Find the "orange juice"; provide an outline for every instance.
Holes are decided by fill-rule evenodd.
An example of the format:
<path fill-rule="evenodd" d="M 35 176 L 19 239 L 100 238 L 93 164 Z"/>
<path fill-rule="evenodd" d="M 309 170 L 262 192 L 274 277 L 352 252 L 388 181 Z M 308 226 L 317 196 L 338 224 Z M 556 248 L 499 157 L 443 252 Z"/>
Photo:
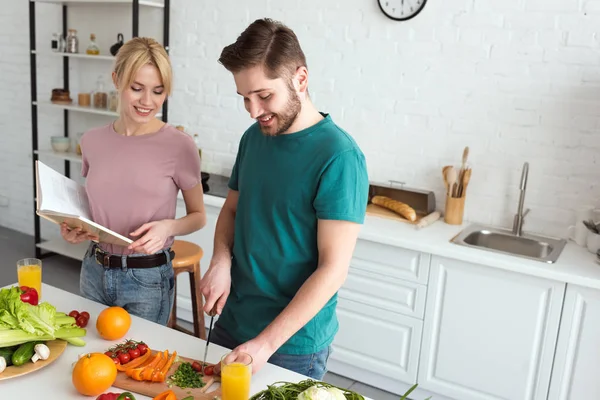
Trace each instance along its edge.
<path fill-rule="evenodd" d="M 251 366 L 238 362 L 232 362 L 234 363 L 222 365 L 221 380 L 222 400 L 248 400 L 250 396 L 251 370 Z"/>
<path fill-rule="evenodd" d="M 38 297 L 41 298 L 42 269 L 41 261 L 33 259 L 28 259 L 24 260 L 20 260 L 18 264 L 18 280 L 19 286 L 26 286 L 30 287 L 35 288 L 38 293 Z"/>

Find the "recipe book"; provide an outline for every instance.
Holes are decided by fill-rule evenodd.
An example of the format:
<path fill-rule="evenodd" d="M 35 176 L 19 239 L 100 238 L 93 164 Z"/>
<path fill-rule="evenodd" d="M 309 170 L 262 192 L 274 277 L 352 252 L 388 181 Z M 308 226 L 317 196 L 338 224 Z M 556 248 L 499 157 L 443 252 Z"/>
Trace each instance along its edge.
<path fill-rule="evenodd" d="M 36 190 L 37 194 L 36 209 L 36 214 L 59 225 L 64 222 L 71 228 L 79 228 L 98 237 L 98 242 L 123 246 L 127 246 L 134 241 L 94 222 L 91 217 L 89 209 L 89 203 L 85 187 L 73 180 L 59 173 L 38 160 L 36 164 Z"/>

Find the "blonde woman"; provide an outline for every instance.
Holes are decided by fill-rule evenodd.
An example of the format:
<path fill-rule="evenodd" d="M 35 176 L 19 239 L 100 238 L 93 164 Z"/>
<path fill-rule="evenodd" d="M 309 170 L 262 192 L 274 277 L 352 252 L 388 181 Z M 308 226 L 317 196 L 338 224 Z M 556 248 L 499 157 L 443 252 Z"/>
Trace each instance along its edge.
<path fill-rule="evenodd" d="M 114 84 L 119 93 L 119 117 L 109 124 L 87 131 L 81 139 L 83 158 L 82 174 L 86 179 L 86 188 L 94 221 L 134 241 L 130 246 L 124 247 L 92 242 L 83 260 L 80 278 L 80 292 L 85 297 L 104 304 L 121 306 L 133 314 L 164 325 L 168 322 L 173 302 L 174 275 L 172 265 L 173 253 L 170 249 L 174 236 L 189 234 L 202 228 L 206 221 L 201 180 L 199 153 L 191 137 L 155 117 L 172 88 L 172 70 L 168 56 L 163 47 L 153 39 L 137 37 L 127 42 L 118 52 L 112 76 Z M 73 244 L 98 239 L 89 234 L 63 225 L 60 231 L 65 240 Z M 183 194 L 188 215 L 175 220 L 177 196 L 179 189 Z"/>

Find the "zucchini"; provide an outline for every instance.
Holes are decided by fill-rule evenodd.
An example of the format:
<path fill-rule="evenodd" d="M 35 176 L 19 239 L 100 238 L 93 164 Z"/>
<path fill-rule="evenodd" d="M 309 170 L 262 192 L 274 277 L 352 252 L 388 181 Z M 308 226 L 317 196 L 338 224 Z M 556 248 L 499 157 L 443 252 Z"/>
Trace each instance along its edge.
<path fill-rule="evenodd" d="M 35 353 L 34 348 L 36 344 L 44 343 L 41 341 L 33 341 L 20 345 L 12 355 L 11 360 L 12 360 L 12 364 L 16 366 L 20 366 L 28 362 L 32 357 Z"/>
<path fill-rule="evenodd" d="M 0 348 L 0 357 L 2 357 L 6 360 L 7 367 L 11 365 L 12 365 L 12 356 L 16 349 L 15 347 L 7 347 L 5 348 Z"/>

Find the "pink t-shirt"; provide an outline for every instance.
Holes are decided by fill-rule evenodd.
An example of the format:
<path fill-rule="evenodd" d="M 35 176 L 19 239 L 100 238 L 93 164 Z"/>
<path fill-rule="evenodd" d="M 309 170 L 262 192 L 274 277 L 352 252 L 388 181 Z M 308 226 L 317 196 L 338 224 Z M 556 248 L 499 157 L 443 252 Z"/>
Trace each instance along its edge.
<path fill-rule="evenodd" d="M 147 222 L 175 218 L 178 191 L 190 189 L 200 183 L 200 159 L 197 147 L 191 137 L 166 123 L 158 132 L 137 136 L 125 136 L 118 134 L 110 124 L 87 131 L 80 140 L 83 157 L 82 174 L 86 179 L 86 189 L 90 205 L 92 220 L 124 236 L 136 241 L 139 237 L 131 237 L 131 233 Z M 132 254 L 131 250 L 121 246 L 101 244 L 102 249 L 115 254 Z M 168 237 L 164 249 L 173 243 L 173 237 Z"/>

